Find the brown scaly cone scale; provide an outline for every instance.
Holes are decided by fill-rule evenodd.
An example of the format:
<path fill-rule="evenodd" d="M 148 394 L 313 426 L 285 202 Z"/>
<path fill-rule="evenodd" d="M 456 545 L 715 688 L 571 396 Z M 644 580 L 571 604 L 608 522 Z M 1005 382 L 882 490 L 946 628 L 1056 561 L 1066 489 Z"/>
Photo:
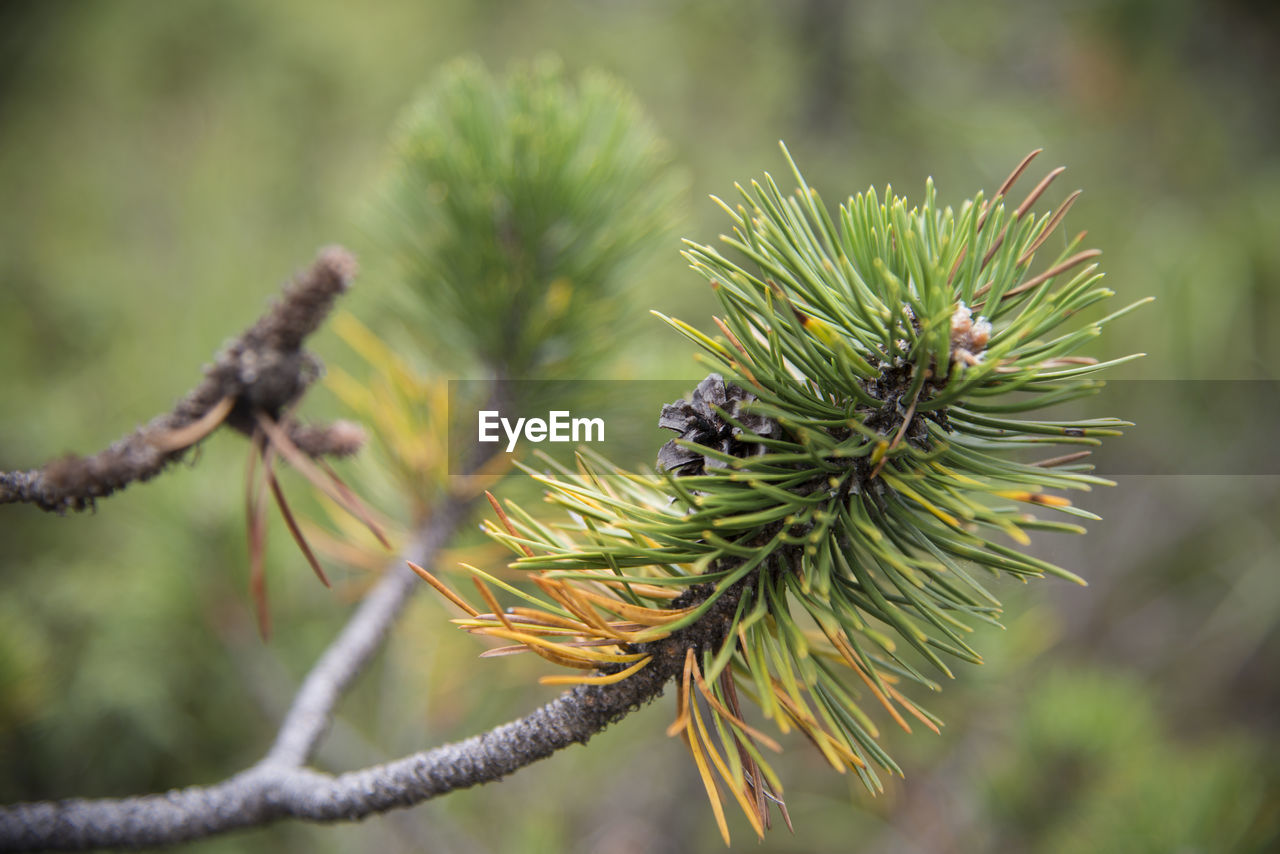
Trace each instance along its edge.
<path fill-rule="evenodd" d="M 763 438 L 777 437 L 781 431 L 778 424 L 771 419 L 744 411 L 746 405 L 756 400 L 755 396 L 734 384 L 726 382 L 720 374 L 712 373 L 700 382 L 690 397 L 663 406 L 659 422 L 660 427 L 676 431 L 681 439 L 733 456 L 744 458 L 764 454 L 765 446 L 746 437 L 748 433 Z M 660 450 L 657 459 L 659 469 L 673 472 L 677 476 L 701 475 L 708 469 L 725 468 L 726 462 L 670 440 Z M 721 411 L 742 427 L 734 426 L 721 416 Z"/>

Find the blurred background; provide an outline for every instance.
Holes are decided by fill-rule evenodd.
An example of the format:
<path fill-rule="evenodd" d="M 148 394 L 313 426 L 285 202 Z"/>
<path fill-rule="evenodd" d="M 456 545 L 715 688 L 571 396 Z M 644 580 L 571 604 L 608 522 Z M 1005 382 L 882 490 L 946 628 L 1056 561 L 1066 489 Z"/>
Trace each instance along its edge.
<path fill-rule="evenodd" d="M 253 320 L 283 281 L 325 243 L 342 242 L 360 255 L 365 271 L 345 307 L 375 326 L 392 284 L 367 227 L 397 114 L 445 62 L 475 55 L 495 70 L 551 50 L 572 70 L 604 68 L 635 90 L 688 176 L 689 200 L 636 300 L 705 327 L 713 305 L 702 279 L 684 269 L 675 234 L 711 242 L 725 222 L 707 198 L 768 171 L 783 175 L 782 138 L 830 204 L 872 184 L 919 198 L 929 174 L 950 203 L 995 187 L 1026 151 L 1044 146 L 1043 166 L 1068 165 L 1051 199 L 1085 188 L 1065 227 L 1088 230 L 1120 303 L 1155 294 L 1157 302 L 1111 326 L 1096 355 L 1150 354 L 1115 373 L 1124 378 L 1276 380 L 1280 315 L 1280 7 L 1263 0 L 970 3 L 725 0 L 614 2 L 122 2 L 7 2 L 0 6 L 0 469 L 32 468 L 64 452 L 97 450 L 174 403 L 218 346 Z M 948 722 L 942 734 L 887 732 L 884 743 L 908 773 L 875 800 L 798 742 L 779 766 L 797 833 L 776 828 L 758 847 L 745 820 L 730 818 L 737 845 L 768 851 L 952 852 L 1271 851 L 1280 825 L 1280 477 L 1127 476 L 1082 503 L 1104 517 L 1085 538 L 1037 540 L 1035 551 L 1088 578 L 1091 586 L 995 584 L 1008 606 L 1007 628 L 975 640 L 987 657 L 928 704 Z M 0 507 L 0 799 L 132 794 L 221 779 L 260 757 L 299 678 L 337 629 L 368 578 L 341 571 L 336 593 L 317 585 L 275 518 L 268 557 L 277 635 L 259 640 L 247 595 L 241 438 L 217 435 L 196 464 L 106 500 L 94 514 L 57 519 L 27 507 Z M 283 825 L 196 844 L 196 850 L 700 852 L 721 846 L 697 776 L 682 747 L 664 736 L 669 700 L 504 782 L 347 827 Z M 352 694 L 318 764 L 340 771 L 470 735 L 550 699 L 535 661 L 476 661 L 477 642 L 451 628 L 438 601 L 420 595 L 389 645 Z M 644 315 L 611 370 L 629 378 L 698 377 L 689 346 Z M 1187 411 L 1227 444 L 1249 411 Z M 330 329 L 311 344 L 333 366 L 360 364 Z M 337 398 L 318 388 L 303 408 L 311 416 L 340 415 Z"/>

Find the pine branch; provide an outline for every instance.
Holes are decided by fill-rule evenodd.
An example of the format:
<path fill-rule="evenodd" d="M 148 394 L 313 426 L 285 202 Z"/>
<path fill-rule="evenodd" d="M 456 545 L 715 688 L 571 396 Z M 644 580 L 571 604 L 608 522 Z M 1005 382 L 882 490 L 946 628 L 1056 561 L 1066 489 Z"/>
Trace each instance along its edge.
<path fill-rule="evenodd" d="M 412 588 L 398 571 L 389 573 L 367 598 L 303 684 L 269 755 L 256 765 L 217 784 L 122 799 L 78 799 L 0 806 L 0 851 L 79 850 L 100 847 L 149 847 L 183 842 L 289 818 L 318 822 L 349 821 L 418 803 L 460 789 L 495 781 L 573 744 L 580 744 L 662 694 L 665 685 L 681 672 L 688 647 L 705 648 L 723 643 L 738 596 L 722 596 L 700 621 L 664 639 L 636 647 L 653 658 L 653 665 L 614 685 L 579 685 L 528 715 L 468 739 L 414 754 L 392 762 L 334 776 L 302 767 L 328 725 L 335 703 L 376 650 Z M 462 501 L 443 506 L 406 554 L 429 562 L 450 537 L 466 511 Z M 709 589 L 692 589 L 684 604 L 695 604 Z"/>
<path fill-rule="evenodd" d="M 347 290 L 355 274 L 355 260 L 344 248 L 331 247 L 321 250 L 313 264 L 285 288 L 279 300 L 244 334 L 227 344 L 206 369 L 204 379 L 173 408 L 97 454 L 87 457 L 69 456 L 28 471 L 0 472 L 0 503 L 28 503 L 50 512 L 78 511 L 93 507 L 95 502 L 131 484 L 152 479 L 224 423 L 249 436 L 255 428 L 255 413 L 264 412 L 275 419 L 294 402 L 322 372 L 318 358 L 301 349 L 304 340 L 320 326 L 338 295 Z M 363 431 L 346 421 L 324 426 L 304 426 L 289 422 L 287 428 L 293 443 L 312 456 L 352 454 L 363 442 Z"/>
<path fill-rule="evenodd" d="M 80 850 L 98 847 L 146 847 L 177 843 L 290 818 L 321 822 L 355 820 L 398 807 L 406 807 L 452 791 L 498 780 L 569 745 L 586 742 L 593 734 L 659 694 L 663 684 L 649 681 L 647 694 L 634 679 L 608 688 L 583 687 L 564 694 L 528 716 L 462 742 L 432 749 L 394 762 L 336 776 L 268 761 L 213 786 L 175 790 L 162 794 L 123 799 L 79 800 L 25 804 L 0 808 L 0 850 L 16 851 L 37 849 Z"/>

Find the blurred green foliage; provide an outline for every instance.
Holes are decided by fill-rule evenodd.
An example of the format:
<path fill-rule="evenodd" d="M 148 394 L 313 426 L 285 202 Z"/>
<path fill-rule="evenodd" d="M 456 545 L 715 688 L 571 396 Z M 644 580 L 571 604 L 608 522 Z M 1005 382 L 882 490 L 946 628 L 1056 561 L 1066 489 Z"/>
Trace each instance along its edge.
<path fill-rule="evenodd" d="M 915 195 L 930 174 L 947 200 L 980 184 L 992 189 L 1028 149 L 1070 166 L 1060 190 L 1086 189 L 1064 227 L 1089 233 L 1121 298 L 1159 297 L 1100 340 L 1110 355 L 1149 351 L 1127 376 L 1273 379 L 1280 319 L 1280 113 L 1273 4 L 1085 0 L 1079 4 L 719 0 L 650 2 L 386 2 L 377 6 L 211 0 L 146 5 L 118 0 L 94 4 L 5 3 L 0 25 L 0 469 L 27 468 L 63 452 L 95 450 L 173 403 L 221 341 L 252 321 L 280 281 L 329 241 L 351 245 L 366 268 L 347 306 L 368 317 L 390 300 L 392 273 L 368 227 L 396 116 L 447 61 L 471 53 L 495 71 L 553 50 L 571 73 L 598 66 L 634 89 L 701 199 L 776 163 L 776 139 L 785 138 L 812 183 L 832 199 L 887 181 Z M 1280 648 L 1276 478 L 1132 478 L 1081 503 L 1107 519 L 1073 542 L 1037 539 L 1036 552 L 1089 578 L 1090 589 L 1045 584 L 1028 593 L 1041 620 L 978 639 L 988 658 L 930 704 L 949 724 L 941 737 L 899 739 L 908 777 L 875 802 L 812 769 L 822 760 L 798 748 L 779 767 L 798 834 L 771 833 L 763 851 L 869 851 L 1264 850 L 1280 829 L 1277 732 Z M 259 757 L 297 680 L 333 633 L 365 578 L 350 572 L 335 596 L 315 583 L 284 536 L 273 536 L 268 559 L 278 637 L 263 646 L 249 619 L 241 496 L 242 441 L 219 435 L 195 465 L 108 500 L 95 515 L 59 520 L 20 506 L 0 510 L 0 798 L 134 793 L 219 779 Z M 661 736 L 670 710 L 656 707 L 509 781 L 351 827 L 282 826 L 197 845 L 198 850 L 693 851 L 720 844 L 679 746 Z M 442 624 L 439 604 L 420 596 L 394 641 L 350 699 L 321 765 L 348 768 L 463 736 L 521 713 L 553 692 L 527 687 L 536 666 L 514 660 L 474 663 L 475 645 Z M 688 349 L 656 321 L 639 320 L 637 334 L 617 340 L 620 376 L 695 376 Z M 673 240 L 668 258 L 644 280 L 642 302 L 703 325 L 713 301 L 703 282 L 684 269 Z M 720 230 L 720 211 L 700 200 L 683 231 L 706 243 Z M 346 357 L 329 331 L 312 345 L 334 363 Z M 336 413 L 335 401 L 313 394 L 306 414 Z M 1221 414 L 1224 441 L 1246 412 Z M 1041 639 L 1034 656 L 1018 644 L 1028 634 Z"/>
<path fill-rule="evenodd" d="M 393 145 L 399 161 L 388 182 L 386 209 L 373 225 L 407 279 L 402 301 L 405 318 L 417 331 L 415 342 L 441 366 L 505 378 L 584 379 L 614 345 L 621 323 L 641 313 L 619 297 L 637 278 L 636 264 L 680 219 L 682 193 L 665 147 L 625 86 L 597 72 L 572 81 L 555 58 L 545 57 L 498 80 L 473 60 L 451 64 L 404 116 Z"/>

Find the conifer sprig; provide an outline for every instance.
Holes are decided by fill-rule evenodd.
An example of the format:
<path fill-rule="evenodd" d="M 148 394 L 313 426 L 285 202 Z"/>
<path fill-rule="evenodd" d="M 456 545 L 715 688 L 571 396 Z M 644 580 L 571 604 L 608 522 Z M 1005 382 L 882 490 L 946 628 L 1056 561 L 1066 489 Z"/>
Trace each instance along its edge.
<path fill-rule="evenodd" d="M 396 167 L 387 195 L 385 232 L 407 283 L 405 308 L 414 312 L 429 305 L 427 346 L 440 365 L 465 373 L 480 368 L 501 378 L 578 379 L 616 341 L 606 334 L 622 320 L 622 289 L 635 271 L 633 263 L 670 227 L 684 186 L 666 147 L 628 89 L 602 73 L 588 71 L 573 81 L 557 60 L 548 57 L 495 79 L 476 61 L 456 61 L 405 115 L 398 133 Z"/>
<path fill-rule="evenodd" d="M 742 715 L 744 695 L 782 732 L 799 729 L 838 772 L 854 771 L 873 792 L 883 788 L 877 771 L 901 772 L 879 743 L 874 708 L 906 731 L 919 724 L 936 732 L 940 721 L 906 696 L 906 682 L 937 690 L 929 669 L 953 676 L 947 659 L 982 662 L 967 639 L 976 623 L 995 623 L 1001 607 L 977 575 L 1079 577 L 1020 550 L 1034 530 L 1082 532 L 1071 520 L 1038 517 L 1033 510 L 1096 519 L 1058 493 L 1106 484 L 1073 454 L 1027 462 L 1008 452 L 1044 445 L 1092 446 L 1128 425 L 1112 417 L 1082 421 L 1022 420 L 1018 413 L 1089 394 L 1099 386 L 1094 373 L 1121 360 L 1101 362 L 1080 352 L 1106 323 L 1139 303 L 1073 329 L 1066 321 L 1112 295 L 1077 236 L 1044 265 L 1035 261 L 1077 196 L 1040 215 L 1031 211 L 1060 169 L 1052 172 L 1015 206 L 1006 196 L 1035 154 L 1030 155 L 989 200 L 980 194 L 956 210 L 939 204 L 931 181 L 918 208 L 887 191 L 859 194 L 831 213 L 783 149 L 799 189 L 788 197 L 769 175 L 741 190 L 742 202 L 723 206 L 734 225 L 726 254 L 690 241 L 685 254 L 693 268 L 710 280 L 723 308 L 717 337 L 664 317 L 701 348 L 714 371 L 690 399 L 664 409 L 663 424 L 681 432 L 656 473 L 602 477 L 609 464 L 583 453 L 577 470 L 539 474 L 549 500 L 568 511 L 568 521 L 551 526 L 510 502 L 486 528 L 518 556 L 511 566 L 528 571 L 538 593 L 531 594 L 472 567 L 488 613 L 449 596 L 469 612 L 461 626 L 507 644 L 488 655 L 529 650 L 578 672 L 544 681 L 606 684 L 626 679 L 662 656 L 681 656 L 677 717 L 669 731 L 686 739 L 727 842 L 723 800 L 736 801 L 757 833 L 763 833 L 783 790 L 765 755 L 778 745 Z M 491 585 L 523 600 L 518 607 L 501 610 Z"/>

